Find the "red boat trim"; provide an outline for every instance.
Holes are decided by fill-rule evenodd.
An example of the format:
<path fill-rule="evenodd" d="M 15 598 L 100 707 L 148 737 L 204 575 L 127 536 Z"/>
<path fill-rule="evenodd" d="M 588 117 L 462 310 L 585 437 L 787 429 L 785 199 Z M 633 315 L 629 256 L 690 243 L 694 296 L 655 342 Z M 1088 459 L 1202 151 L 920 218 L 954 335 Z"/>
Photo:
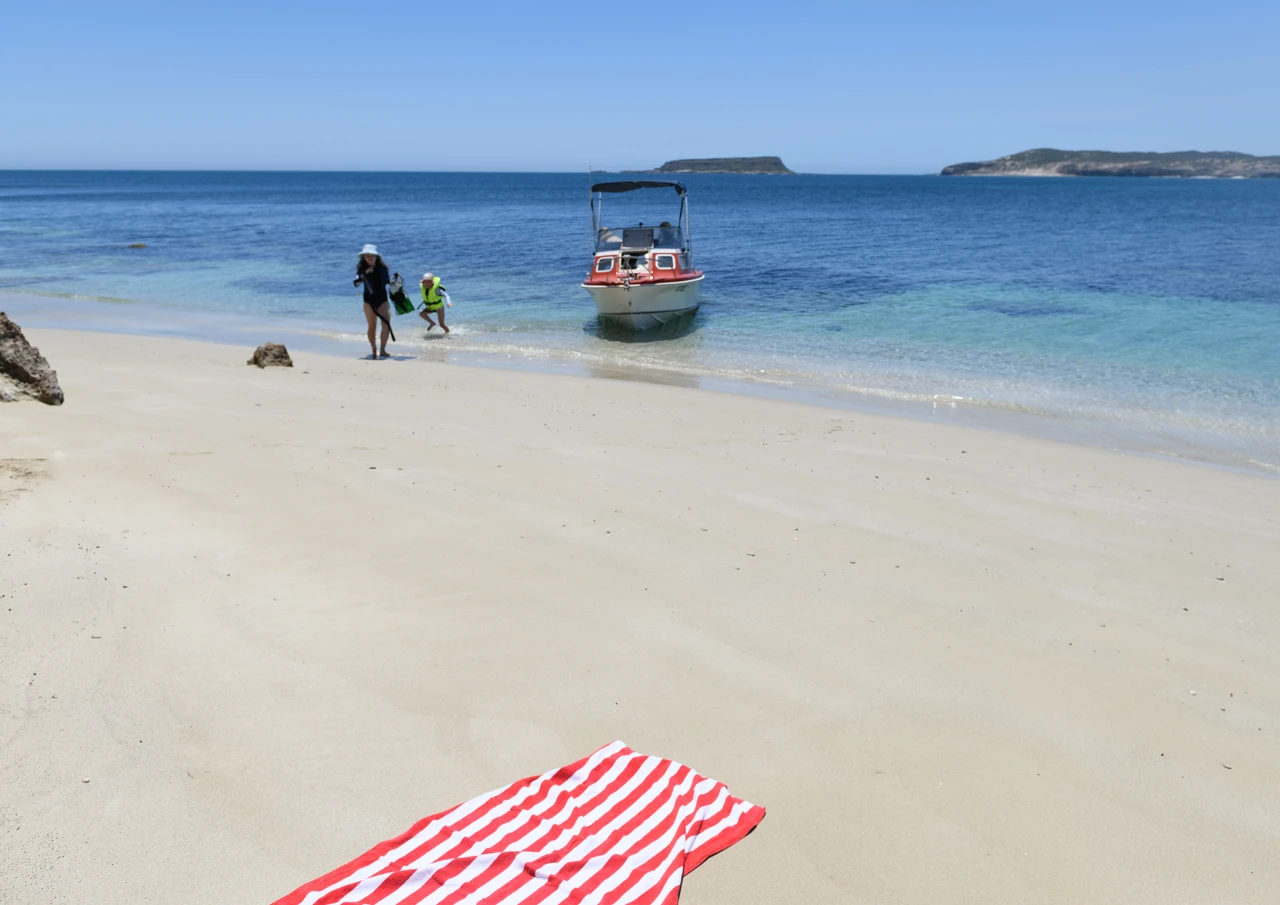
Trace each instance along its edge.
<path fill-rule="evenodd" d="M 705 274 L 698 272 L 696 276 L 691 277 L 682 275 L 674 278 L 655 278 L 643 279 L 631 278 L 629 286 L 677 285 L 675 284 L 696 282 L 704 278 Z M 580 284 L 585 288 L 598 287 L 609 287 L 626 288 L 627 285 L 621 279 L 593 281 L 589 279 Z"/>

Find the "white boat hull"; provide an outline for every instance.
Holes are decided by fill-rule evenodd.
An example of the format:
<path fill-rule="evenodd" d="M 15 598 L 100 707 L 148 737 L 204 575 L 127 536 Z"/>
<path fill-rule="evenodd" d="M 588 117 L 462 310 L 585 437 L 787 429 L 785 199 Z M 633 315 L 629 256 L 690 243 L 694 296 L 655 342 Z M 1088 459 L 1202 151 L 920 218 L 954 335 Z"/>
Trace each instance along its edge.
<path fill-rule="evenodd" d="M 611 323 L 629 329 L 641 330 L 661 327 L 692 315 L 700 305 L 700 291 L 703 275 L 691 279 L 669 282 L 636 284 L 631 286 L 615 285 L 583 284 L 595 303 L 600 316 Z"/>

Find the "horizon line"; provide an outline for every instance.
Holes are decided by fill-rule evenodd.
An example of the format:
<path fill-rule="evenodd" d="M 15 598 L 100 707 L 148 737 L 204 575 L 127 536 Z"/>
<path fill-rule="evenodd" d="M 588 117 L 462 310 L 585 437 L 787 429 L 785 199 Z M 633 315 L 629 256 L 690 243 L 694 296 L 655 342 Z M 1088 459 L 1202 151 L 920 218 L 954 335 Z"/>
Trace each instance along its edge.
<path fill-rule="evenodd" d="M 419 170 L 405 169 L 251 168 L 243 167 L 217 168 L 182 167 L 26 167 L 0 166 L 0 173 L 20 172 L 147 173 L 313 173 L 340 174 L 400 174 L 553 175 L 590 175 L 599 173 L 621 175 L 654 172 L 648 171 L 601 169 L 566 170 L 496 170 L 442 169 Z M 722 175 L 745 175 L 766 177 L 809 176 L 925 176 L 940 175 L 937 170 L 918 172 L 877 172 L 795 171 L 783 174 L 741 173 L 675 173 L 666 175 L 693 176 Z"/>

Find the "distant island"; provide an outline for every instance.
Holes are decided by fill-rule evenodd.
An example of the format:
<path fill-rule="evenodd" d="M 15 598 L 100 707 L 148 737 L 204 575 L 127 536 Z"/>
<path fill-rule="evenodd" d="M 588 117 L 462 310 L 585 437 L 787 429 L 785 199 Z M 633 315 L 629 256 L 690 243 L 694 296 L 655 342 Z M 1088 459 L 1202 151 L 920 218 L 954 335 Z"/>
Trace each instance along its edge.
<path fill-rule="evenodd" d="M 1175 177 L 1192 178 L 1280 178 L 1280 156 L 1260 157 L 1237 152 L 1209 152 L 1189 151 L 1165 153 L 1145 152 L 1068 151 L 1053 149 L 1034 149 L 989 161 L 956 164 L 943 168 L 942 176 L 985 176 L 989 175 L 1050 176 Z"/>
<path fill-rule="evenodd" d="M 690 174 L 695 173 L 720 174 L 778 175 L 795 174 L 776 156 L 764 157 L 688 159 L 672 160 L 653 170 L 636 170 L 622 171 L 626 173 L 671 174 Z"/>

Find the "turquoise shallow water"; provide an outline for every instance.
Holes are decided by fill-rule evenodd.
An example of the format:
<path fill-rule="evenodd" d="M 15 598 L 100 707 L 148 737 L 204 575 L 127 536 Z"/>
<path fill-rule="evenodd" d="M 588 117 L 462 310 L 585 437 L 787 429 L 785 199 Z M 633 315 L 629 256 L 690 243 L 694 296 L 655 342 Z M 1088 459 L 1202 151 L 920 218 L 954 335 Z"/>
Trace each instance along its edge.
<path fill-rule="evenodd" d="M 696 264 L 706 271 L 703 310 L 684 334 L 636 344 L 599 332 L 589 298 L 579 286 L 589 257 L 586 175 L 535 174 L 78 173 L 0 172 L 0 300 L 35 324 L 89 320 L 98 328 L 190 333 L 252 324 L 316 332 L 360 355 L 364 316 L 349 277 L 360 245 L 375 241 L 393 268 L 413 277 L 428 268 L 444 276 L 456 302 L 447 341 L 399 319 L 400 350 L 437 358 L 440 354 L 707 381 L 721 378 L 955 411 L 1016 412 L 1064 426 L 1094 430 L 1111 444 L 1268 468 L 1280 465 L 1280 181 L 1139 180 L 894 177 L 689 177 Z M 652 222 L 675 215 L 674 192 L 610 198 L 605 211 Z"/>

